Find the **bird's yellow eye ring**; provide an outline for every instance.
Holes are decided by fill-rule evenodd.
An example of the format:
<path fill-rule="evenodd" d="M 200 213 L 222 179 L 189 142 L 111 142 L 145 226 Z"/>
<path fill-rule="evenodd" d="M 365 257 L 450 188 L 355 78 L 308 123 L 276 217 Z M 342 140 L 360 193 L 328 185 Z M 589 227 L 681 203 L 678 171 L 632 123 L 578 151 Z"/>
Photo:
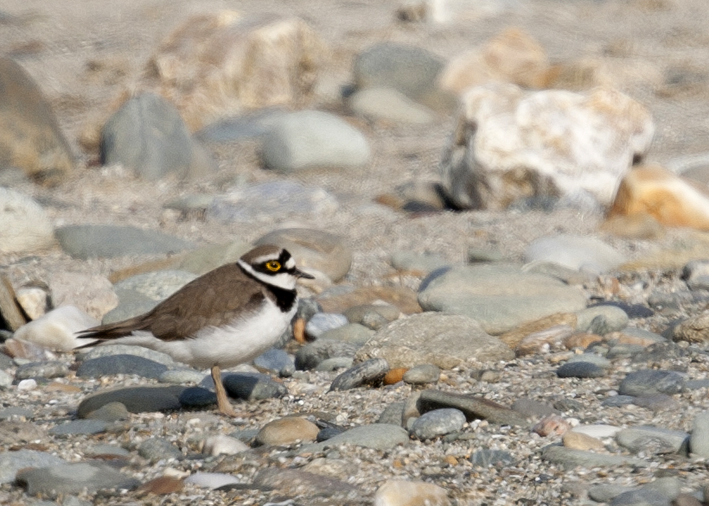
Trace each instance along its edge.
<path fill-rule="evenodd" d="M 265 264 L 267 269 L 270 271 L 275 272 L 281 269 L 281 264 L 277 261 L 270 261 Z"/>

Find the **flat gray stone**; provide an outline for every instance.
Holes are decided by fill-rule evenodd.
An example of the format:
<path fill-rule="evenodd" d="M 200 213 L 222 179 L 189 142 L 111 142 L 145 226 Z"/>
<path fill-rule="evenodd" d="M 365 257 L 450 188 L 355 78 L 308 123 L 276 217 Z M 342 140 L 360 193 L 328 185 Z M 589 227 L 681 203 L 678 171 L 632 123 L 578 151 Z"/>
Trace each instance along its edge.
<path fill-rule="evenodd" d="M 477 419 L 484 419 L 490 422 L 500 424 L 526 427 L 530 424 L 523 415 L 489 400 L 475 396 L 435 390 L 423 390 L 416 404 L 419 412 L 424 413 L 435 409 L 448 408 L 454 408 L 463 412 L 468 420 Z"/>
<path fill-rule="evenodd" d="M 449 369 L 470 360 L 483 361 L 511 360 L 514 356 L 512 350 L 498 339 L 487 334 L 476 321 L 466 316 L 446 313 L 427 312 L 413 315 L 395 321 L 378 331 L 374 335 L 356 354 L 355 360 L 366 360 L 372 358 L 385 358 L 392 368 L 405 367 L 409 368 L 422 364 L 433 364 L 443 369 Z"/>
<path fill-rule="evenodd" d="M 311 317 L 306 324 L 305 333 L 312 338 L 320 338 L 326 332 L 346 325 L 349 323 L 345 315 L 338 313 L 331 313 L 319 312 Z"/>
<path fill-rule="evenodd" d="M 661 393 L 672 395 L 683 391 L 685 387 L 685 378 L 681 375 L 673 371 L 655 370 L 641 370 L 628 373 L 619 386 L 619 394 L 626 395 L 640 396 Z"/>
<path fill-rule="evenodd" d="M 454 267 L 442 273 L 435 271 L 422 282 L 418 297 L 419 303 L 425 311 L 444 311 L 467 316 L 479 322 L 485 332 L 495 336 L 527 322 L 536 320 L 560 312 L 574 312 L 586 307 L 586 297 L 579 288 L 570 286 L 554 278 L 540 274 L 524 273 L 516 266 L 508 264 L 478 264 L 474 265 Z"/>
<path fill-rule="evenodd" d="M 355 355 L 359 346 L 353 343 L 324 339 L 319 339 L 314 342 L 308 344 L 299 349 L 295 358 L 295 365 L 297 370 L 303 370 L 314 369 L 324 360 L 332 358 L 353 358 Z"/>
<path fill-rule="evenodd" d="M 265 370 L 276 374 L 280 377 L 291 377 L 295 371 L 295 366 L 294 359 L 285 351 L 280 349 L 272 348 L 261 355 L 255 358 L 253 362 L 254 366 L 261 370 Z"/>
<path fill-rule="evenodd" d="M 154 463 L 164 459 L 176 459 L 182 457 L 182 453 L 181 450 L 168 440 L 160 437 L 153 437 L 143 440 L 138 447 L 138 452 L 140 456 Z"/>
<path fill-rule="evenodd" d="M 614 269 L 626 261 L 625 257 L 609 245 L 598 239 L 591 237 L 577 236 L 565 234 L 536 239 L 527 247 L 524 254 L 526 262 L 543 261 L 554 262 L 571 269 L 598 274 Z"/>
<path fill-rule="evenodd" d="M 62 495 L 86 492 L 92 493 L 99 490 L 114 489 L 123 489 L 130 490 L 139 486 L 140 482 L 121 473 L 106 464 L 98 463 L 79 462 L 59 464 L 39 468 L 29 469 L 18 473 L 17 480 L 24 485 L 29 495 L 40 495 L 51 498 L 55 498 Z"/>
<path fill-rule="evenodd" d="M 594 322 L 598 321 L 597 318 L 602 317 L 604 324 L 603 333 L 598 335 L 604 335 L 611 332 L 624 330 L 627 327 L 629 320 L 627 313 L 622 309 L 618 307 L 610 305 L 597 305 L 576 312 L 577 320 L 576 330 L 584 332 L 598 333 L 598 328 L 591 328 Z"/>
<path fill-rule="evenodd" d="M 133 355 L 111 355 L 83 361 L 76 372 L 77 377 L 102 377 L 112 375 L 124 374 L 135 375 L 147 378 L 159 378 L 161 374 L 167 370 L 167 366 L 139 356 Z"/>
<path fill-rule="evenodd" d="M 332 340 L 351 343 L 357 346 L 363 346 L 375 333 L 375 331 L 359 323 L 350 323 L 333 329 L 327 330 L 320 335 L 318 339 Z"/>
<path fill-rule="evenodd" d="M 172 357 L 164 353 L 153 350 L 140 346 L 136 346 L 120 344 L 102 344 L 91 349 L 85 353 L 80 358 L 81 361 L 85 361 L 109 356 L 124 355 L 131 355 L 144 358 L 164 365 L 168 367 L 176 367 L 177 364 Z"/>
<path fill-rule="evenodd" d="M 300 449 L 300 453 L 316 452 L 324 450 L 327 447 L 333 447 L 344 444 L 369 448 L 380 450 L 388 450 L 400 444 L 406 444 L 409 440 L 409 434 L 399 425 L 377 423 L 353 428 L 346 431 L 321 443 L 303 445 Z"/>
<path fill-rule="evenodd" d="M 438 381 L 441 372 L 440 368 L 432 364 L 422 364 L 411 368 L 405 372 L 402 379 L 407 383 L 411 384 L 420 385 L 435 383 Z"/>
<path fill-rule="evenodd" d="M 356 388 L 365 384 L 374 382 L 382 379 L 389 369 L 389 365 L 385 359 L 379 358 L 377 359 L 371 359 L 358 364 L 342 373 L 335 378 L 331 384 L 330 391 L 345 390 Z"/>
<path fill-rule="evenodd" d="M 19 366 L 15 374 L 15 378 L 19 380 L 33 378 L 48 378 L 65 377 L 69 371 L 68 365 L 59 361 L 49 361 L 45 362 L 33 362 Z"/>
<path fill-rule="evenodd" d="M 115 284 L 114 288 L 121 291 L 132 290 L 141 294 L 156 302 L 162 301 L 198 277 L 197 275 L 190 272 L 178 270 L 162 270 L 137 275 L 125 279 Z"/>
<path fill-rule="evenodd" d="M 73 257 L 78 259 L 101 258 L 113 258 L 131 255 L 155 255 L 176 253 L 191 248 L 192 244 L 176 237 L 167 235 L 155 230 L 141 229 L 127 226 L 105 225 L 70 225 L 56 228 L 55 234 L 64 251 Z"/>
<path fill-rule="evenodd" d="M 271 128 L 264 136 L 260 151 L 262 162 L 268 168 L 284 172 L 289 172 L 312 168 L 360 168 L 366 166 L 371 160 L 371 151 L 368 140 L 361 132 L 342 119 L 332 114 L 320 111 L 305 110 L 292 113 L 276 119 Z"/>
<path fill-rule="evenodd" d="M 451 262 L 439 255 L 430 253 L 426 254 L 421 254 L 410 251 L 397 251 L 391 254 L 390 262 L 395 269 L 403 271 L 418 271 L 427 274 L 441 268 L 450 266 Z"/>
<path fill-rule="evenodd" d="M 709 258 L 705 259 L 689 261 L 682 269 L 682 279 L 684 279 L 691 290 L 709 290 Z"/>
<path fill-rule="evenodd" d="M 686 454 L 690 440 L 689 434 L 681 431 L 666 429 L 660 427 L 648 426 L 638 426 L 624 429 L 617 433 L 615 437 L 617 443 L 635 453 L 643 452 L 647 455 L 652 455 L 673 453 Z"/>
<path fill-rule="evenodd" d="M 383 87 L 375 87 L 359 90 L 348 98 L 347 103 L 352 112 L 357 115 L 374 121 L 383 120 L 401 124 L 427 124 L 435 121 L 434 113 L 426 107 L 412 100 L 402 93 L 393 88 Z"/>
<path fill-rule="evenodd" d="M 454 408 L 442 408 L 426 412 L 414 421 L 409 432 L 420 440 L 426 440 L 451 433 L 460 431 L 466 422 L 466 415 L 461 411 Z"/>
<path fill-rule="evenodd" d="M 48 453 L 39 451 L 22 449 L 17 451 L 8 451 L 0 453 L 0 484 L 9 483 L 13 482 L 18 471 L 24 468 L 39 468 L 62 464 L 65 460 Z"/>
<path fill-rule="evenodd" d="M 552 463 L 558 464 L 567 468 L 580 467 L 592 468 L 595 467 L 605 467 L 624 466 L 631 465 L 640 466 L 644 465 L 644 461 L 637 458 L 597 453 L 589 451 L 571 449 L 561 446 L 551 445 L 542 449 L 542 459 Z"/>
<path fill-rule="evenodd" d="M 242 399 L 250 401 L 274 398 L 280 398 L 288 394 L 286 387 L 282 384 L 272 379 L 270 375 L 254 373 L 227 373 L 222 376 L 222 381 L 227 392 L 231 396 L 238 399 Z M 207 376 L 206 380 L 211 381 L 211 376 Z"/>
<path fill-rule="evenodd" d="M 107 428 L 109 425 L 106 421 L 93 419 L 87 420 L 75 420 L 62 424 L 56 426 L 49 430 L 49 434 L 56 436 L 91 435 L 106 432 Z"/>
<path fill-rule="evenodd" d="M 119 402 L 125 405 L 128 411 L 132 413 L 150 412 L 176 410 L 182 407 L 179 399 L 185 388 L 181 386 L 160 386 L 158 387 L 136 387 L 120 388 L 96 393 L 86 397 L 82 400 L 77 409 L 77 417 L 82 418 L 111 402 Z"/>
<path fill-rule="evenodd" d="M 606 372 L 604 369 L 593 363 L 580 361 L 576 361 L 574 362 L 568 362 L 557 369 L 556 373 L 559 378 L 596 378 L 605 376 Z"/>
<path fill-rule="evenodd" d="M 695 455 L 706 458 L 709 457 L 709 411 L 704 411 L 697 414 L 694 419 L 691 437 L 689 444 L 690 450 Z"/>

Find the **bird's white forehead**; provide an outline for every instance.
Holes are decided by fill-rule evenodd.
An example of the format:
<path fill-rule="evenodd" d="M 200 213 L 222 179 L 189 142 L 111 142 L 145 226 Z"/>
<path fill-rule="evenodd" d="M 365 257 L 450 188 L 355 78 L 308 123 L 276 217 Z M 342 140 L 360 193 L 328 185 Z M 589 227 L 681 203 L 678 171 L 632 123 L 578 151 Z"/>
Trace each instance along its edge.
<path fill-rule="evenodd" d="M 259 264 L 264 263 L 275 260 L 278 260 L 280 256 L 278 253 L 270 253 L 272 254 L 263 255 L 256 257 L 250 261 L 253 264 Z"/>

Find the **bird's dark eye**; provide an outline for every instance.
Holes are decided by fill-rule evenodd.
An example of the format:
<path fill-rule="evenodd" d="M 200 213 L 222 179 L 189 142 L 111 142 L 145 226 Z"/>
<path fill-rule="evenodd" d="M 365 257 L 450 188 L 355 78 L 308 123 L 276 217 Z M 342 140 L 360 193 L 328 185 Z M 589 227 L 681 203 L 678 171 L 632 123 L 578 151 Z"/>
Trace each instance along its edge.
<path fill-rule="evenodd" d="M 266 268 L 270 271 L 275 272 L 281 269 L 281 264 L 277 261 L 273 260 L 275 261 L 270 261 L 265 264 Z"/>

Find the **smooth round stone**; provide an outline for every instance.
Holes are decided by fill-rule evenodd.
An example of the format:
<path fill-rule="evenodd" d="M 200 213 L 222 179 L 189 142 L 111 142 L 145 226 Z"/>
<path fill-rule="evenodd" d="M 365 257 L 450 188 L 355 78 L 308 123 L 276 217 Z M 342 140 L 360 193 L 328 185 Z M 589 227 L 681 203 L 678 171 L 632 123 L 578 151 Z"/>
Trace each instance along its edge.
<path fill-rule="evenodd" d="M 378 418 L 377 423 L 388 424 L 401 425 L 403 413 L 405 402 L 394 402 L 386 406 Z"/>
<path fill-rule="evenodd" d="M 522 268 L 522 272 L 534 273 L 548 276 L 560 280 L 569 285 L 581 285 L 592 276 L 588 273 L 580 272 L 575 269 L 571 269 L 555 262 L 539 261 L 535 261 L 525 264 Z"/>
<path fill-rule="evenodd" d="M 97 434 L 105 432 L 108 426 L 108 422 L 97 419 L 92 419 L 90 420 L 75 420 L 56 426 L 49 430 L 49 434 L 57 436 L 65 436 L 91 434 Z"/>
<path fill-rule="evenodd" d="M 230 190 L 227 194 L 215 198 L 207 211 L 207 217 L 226 223 L 233 222 L 249 222 L 269 221 L 275 218 L 280 220 L 285 216 L 303 215 L 322 216 L 336 211 L 339 206 L 337 199 L 331 194 L 319 187 L 307 186 L 291 181 L 269 181 L 269 182 L 240 186 Z"/>
<path fill-rule="evenodd" d="M 576 354 L 569 358 L 568 363 L 574 363 L 579 362 L 590 363 L 595 365 L 601 368 L 606 369 L 610 368 L 612 365 L 611 361 L 604 357 L 600 355 L 593 353 L 584 353 L 580 354 Z"/>
<path fill-rule="evenodd" d="M 571 430 L 599 439 L 615 437 L 616 434 L 622 430 L 620 427 L 604 424 L 595 424 L 591 425 L 578 425 Z"/>
<path fill-rule="evenodd" d="M 347 316 L 339 313 L 317 313 L 307 322 L 305 330 L 306 334 L 312 338 L 318 338 L 323 335 L 326 331 L 332 330 L 348 324 Z"/>
<path fill-rule="evenodd" d="M 638 426 L 624 429 L 617 433 L 615 438 L 618 445 L 622 446 L 635 453 L 643 452 L 648 455 L 652 455 L 668 453 L 687 453 L 690 434 L 681 431 L 666 429 L 660 427 L 648 426 Z"/>
<path fill-rule="evenodd" d="M 424 275 L 444 267 L 449 266 L 451 262 L 439 255 L 430 253 L 422 254 L 411 251 L 405 250 L 392 253 L 390 260 L 391 265 L 396 269 L 402 271 L 417 271 L 423 273 Z"/>
<path fill-rule="evenodd" d="M 400 444 L 406 444 L 409 440 L 408 432 L 399 425 L 377 423 L 353 428 L 346 431 L 321 443 L 310 444 L 301 446 L 299 453 L 305 453 L 321 451 L 327 447 L 333 447 L 344 444 L 347 444 L 380 450 L 388 450 Z"/>
<path fill-rule="evenodd" d="M 63 459 L 49 453 L 32 450 L 21 449 L 13 452 L 8 451 L 0 453 L 0 484 L 11 483 L 15 481 L 15 477 L 18 471 L 25 468 L 42 468 L 61 464 L 65 462 Z"/>
<path fill-rule="evenodd" d="M 568 362 L 559 367 L 556 372 L 559 378 L 592 378 L 603 377 L 606 373 L 604 369 L 593 363 L 578 361 L 576 362 Z"/>
<path fill-rule="evenodd" d="M 256 442 L 261 445 L 277 446 L 280 445 L 288 445 L 299 441 L 304 442 L 314 441 L 318 435 L 320 430 L 316 425 L 302 417 L 287 417 L 274 420 L 262 427 L 256 437 Z"/>
<path fill-rule="evenodd" d="M 113 422 L 121 420 L 126 420 L 130 418 L 130 414 L 125 405 L 119 402 L 111 402 L 88 414 L 86 418 L 93 420 L 98 420 L 106 422 Z"/>
<path fill-rule="evenodd" d="M 297 370 L 306 370 L 313 369 L 319 365 L 322 361 L 332 358 L 353 358 L 357 352 L 358 346 L 352 343 L 323 339 L 319 339 L 314 342 L 308 344 L 297 351 L 295 359 L 295 365 Z"/>
<path fill-rule="evenodd" d="M 224 375 L 222 380 L 225 388 L 229 395 L 237 399 L 242 399 L 250 401 L 276 398 L 280 398 L 288 394 L 286 387 L 282 384 L 273 380 L 269 375 L 254 373 L 229 373 Z"/>
<path fill-rule="evenodd" d="M 17 385 L 17 390 L 20 391 L 29 391 L 37 389 L 37 384 L 36 380 L 32 379 L 26 379 L 19 381 Z"/>
<path fill-rule="evenodd" d="M 670 504 L 681 492 L 681 486 L 679 482 L 676 478 L 668 477 L 663 478 L 658 478 L 652 482 L 648 483 L 637 489 L 624 492 L 613 498 L 610 502 L 610 506 L 627 506 L 648 505 L 650 506 Z"/>
<path fill-rule="evenodd" d="M 67 305 L 52 310 L 36 320 L 29 322 L 18 329 L 14 334 L 14 339 L 30 342 L 42 346 L 51 350 L 70 351 L 83 341 L 77 340 L 75 333 L 99 324 L 98 320 L 92 317 L 82 310 L 72 305 Z"/>
<path fill-rule="evenodd" d="M 182 458 L 182 452 L 172 443 L 166 439 L 156 437 L 152 437 L 141 442 L 138 447 L 138 452 L 140 456 L 154 463 L 164 459 L 178 458 Z"/>
<path fill-rule="evenodd" d="M 422 415 L 414 421 L 410 432 L 416 437 L 421 440 L 426 440 L 461 430 L 466 422 L 466 417 L 460 410 L 451 408 L 443 408 L 430 411 Z"/>
<path fill-rule="evenodd" d="M 419 305 L 426 311 L 440 311 L 464 315 L 478 322 L 486 333 L 496 335 L 506 332 L 524 323 L 540 319 L 556 313 L 574 312 L 586 308 L 586 297 L 580 289 L 549 276 L 524 272 L 517 266 L 508 264 L 495 263 L 491 264 L 479 264 L 454 267 L 442 273 L 435 271 L 421 283 L 418 296 Z"/>
<path fill-rule="evenodd" d="M 550 415 L 559 415 L 558 411 L 548 404 L 529 398 L 521 398 L 516 400 L 515 400 L 511 407 L 515 411 L 529 418 L 541 418 Z"/>
<path fill-rule="evenodd" d="M 401 311 L 399 308 L 391 304 L 361 304 L 359 305 L 353 306 L 344 311 L 344 313 L 350 323 L 362 323 L 373 311 L 390 322 L 399 318 Z"/>
<path fill-rule="evenodd" d="M 353 389 L 368 383 L 372 383 L 381 379 L 389 369 L 389 365 L 385 359 L 379 358 L 368 360 L 364 362 L 360 363 L 345 371 L 336 377 L 331 384 L 330 391 Z"/>
<path fill-rule="evenodd" d="M 133 413 L 178 410 L 181 406 L 179 398 L 185 388 L 180 386 L 167 386 L 163 387 L 136 387 L 120 388 L 96 393 L 84 398 L 78 406 L 77 412 L 78 418 L 84 418 L 90 413 L 111 402 L 120 402 L 124 404 L 129 412 Z"/>
<path fill-rule="evenodd" d="M 689 262 L 683 267 L 681 276 L 683 280 L 685 280 L 690 290 L 698 291 L 699 290 L 709 290 L 709 259 L 704 259 L 700 260 L 694 260 Z"/>
<path fill-rule="evenodd" d="M 185 483 L 189 483 L 202 488 L 215 489 L 229 485 L 242 483 L 239 479 L 231 474 L 197 472 L 192 474 L 185 479 Z"/>
<path fill-rule="evenodd" d="M 475 451 L 470 457 L 470 460 L 473 465 L 481 467 L 504 466 L 512 465 L 515 460 L 512 454 L 506 451 L 500 450 L 483 449 Z"/>
<path fill-rule="evenodd" d="M 299 297 L 298 302 L 298 306 L 295 318 L 301 318 L 307 321 L 311 319 L 314 315 L 318 313 L 323 312 L 322 308 L 319 303 L 315 298 L 309 297 Z"/>
<path fill-rule="evenodd" d="M 433 122 L 435 118 L 432 111 L 412 100 L 393 88 L 378 87 L 369 88 L 358 91 L 349 97 L 347 102 L 350 109 L 357 115 L 373 120 L 384 120 L 404 124 L 425 124 Z"/>
<path fill-rule="evenodd" d="M 162 270 L 137 275 L 130 277 L 119 282 L 114 285 L 115 290 L 130 290 L 138 292 L 155 301 L 162 301 L 198 277 L 191 272 L 176 270 Z"/>
<path fill-rule="evenodd" d="M 633 404 L 636 398 L 637 397 L 625 395 L 616 395 L 614 396 L 610 396 L 603 400 L 601 405 L 604 407 L 621 407 Z"/>
<path fill-rule="evenodd" d="M 662 411 L 675 410 L 680 408 L 680 403 L 671 396 L 664 394 L 654 394 L 652 395 L 635 397 L 633 403 L 634 405 L 652 410 L 653 411 Z"/>
<path fill-rule="evenodd" d="M 425 312 L 396 320 L 377 332 L 355 355 L 355 360 L 366 360 L 372 358 L 385 358 L 392 368 L 410 368 L 423 363 L 433 364 L 443 369 L 449 369 L 470 360 L 489 361 L 508 360 L 514 357 L 512 350 L 498 339 L 487 334 L 477 321 L 463 315 L 432 312 Z"/>
<path fill-rule="evenodd" d="M 254 359 L 254 366 L 259 369 L 268 371 L 276 374 L 280 377 L 291 377 L 295 371 L 295 364 L 293 358 L 286 352 L 280 349 L 272 348 Z"/>
<path fill-rule="evenodd" d="M 205 374 L 197 370 L 184 368 L 180 368 L 178 369 L 168 369 L 166 370 L 158 376 L 158 382 L 163 383 L 180 385 L 185 384 L 198 384 L 204 379 Z"/>
<path fill-rule="evenodd" d="M 610 246 L 595 238 L 562 234 L 557 236 L 540 238 L 532 242 L 526 249 L 524 254 L 526 262 L 541 261 L 555 262 L 571 269 L 599 274 L 614 269 L 626 261 L 625 257 Z"/>
<path fill-rule="evenodd" d="M 542 450 L 542 459 L 552 463 L 558 464 L 566 468 L 571 468 L 579 466 L 588 468 L 599 467 L 611 467 L 628 465 L 643 466 L 645 462 L 640 459 L 618 455 L 612 455 L 572 449 L 561 446 L 549 445 Z"/>
<path fill-rule="evenodd" d="M 368 140 L 361 132 L 337 116 L 326 112 L 311 110 L 304 110 L 285 115 L 276 119 L 271 129 L 264 136 L 260 151 L 261 160 L 266 167 L 277 171 L 288 172 L 311 168 L 359 168 L 369 164 L 371 157 L 371 151 Z"/>
<path fill-rule="evenodd" d="M 49 362 L 35 362 L 26 364 L 19 366 L 14 377 L 19 380 L 33 378 L 48 378 L 65 377 L 69 371 L 67 364 L 57 361 L 53 361 Z"/>
<path fill-rule="evenodd" d="M 440 376 L 441 371 L 440 368 L 432 364 L 423 364 L 414 367 L 406 371 L 403 376 L 403 380 L 407 383 L 417 385 L 433 383 L 437 382 Z"/>
<path fill-rule="evenodd" d="M 703 411 L 695 416 L 693 423 L 691 438 L 689 443 L 691 452 L 696 455 L 705 458 L 709 457 L 709 411 Z"/>
<path fill-rule="evenodd" d="M 587 309 L 604 306 L 616 307 L 624 311 L 630 319 L 647 318 L 654 315 L 654 311 L 648 307 L 640 304 L 631 304 L 619 301 L 605 301 L 592 305 Z"/>
<path fill-rule="evenodd" d="M 395 480 L 387 480 L 375 493 L 373 504 L 377 506 L 448 506 L 451 504 L 446 489 L 434 484 L 421 481 Z"/>
<path fill-rule="evenodd" d="M 368 341 L 373 336 L 375 332 L 371 329 L 363 325 L 356 323 L 349 323 L 340 327 L 323 332 L 318 339 L 325 339 L 351 343 L 358 345 L 362 345 Z M 384 324 L 389 323 L 384 319 Z"/>
<path fill-rule="evenodd" d="M 55 234 L 65 252 L 77 259 L 102 258 L 113 258 L 131 255 L 155 255 L 176 253 L 193 247 L 192 244 L 176 237 L 167 235 L 155 230 L 148 230 L 125 226 L 103 225 L 71 225 L 57 228 Z"/>
<path fill-rule="evenodd" d="M 554 402 L 553 407 L 561 413 L 571 413 L 578 412 L 585 409 L 585 405 L 582 403 L 574 399 L 561 399 Z"/>
<path fill-rule="evenodd" d="M 598 305 L 576 312 L 577 320 L 576 329 L 579 331 L 593 333 L 600 335 L 604 335 L 610 332 L 623 330 L 628 325 L 629 319 L 627 313 L 618 307 L 610 305 Z M 602 321 L 604 323 L 602 328 L 593 328 L 594 322 Z M 595 320 L 600 316 L 603 320 Z M 594 326 L 599 327 L 599 322 Z M 602 330 L 603 334 L 597 331 Z"/>
<path fill-rule="evenodd" d="M 0 409 L 0 421 L 10 420 L 11 419 L 30 420 L 34 418 L 34 413 L 31 409 L 20 407 L 8 407 L 10 408 Z"/>
<path fill-rule="evenodd" d="M 33 496 L 40 495 L 51 498 L 69 494 L 93 493 L 99 490 L 114 489 L 126 489 L 131 490 L 139 486 L 140 482 L 115 470 L 110 466 L 102 463 L 90 462 L 56 464 L 46 467 L 28 469 L 18 473 L 18 480 L 26 484 L 26 493 Z"/>
<path fill-rule="evenodd" d="M 338 369 L 348 369 L 352 367 L 354 362 L 353 358 L 349 357 L 334 357 L 332 358 L 326 359 L 321 362 L 315 367 L 314 371 L 329 372 L 334 371 Z"/>
<path fill-rule="evenodd" d="M 352 262 L 352 250 L 346 244 L 344 238 L 322 230 L 305 228 L 288 228 L 273 231 L 256 240 L 254 245 L 271 244 L 286 248 L 294 257 L 299 268 L 307 272 L 311 270 L 322 272 L 333 282 L 339 281 L 348 273 Z"/>
<path fill-rule="evenodd" d="M 217 398 L 214 392 L 205 388 L 196 386 L 185 388 L 179 397 L 179 401 L 184 408 L 203 408 L 217 403 Z M 213 382 L 211 382 L 212 387 L 213 389 Z"/>
<path fill-rule="evenodd" d="M 620 385 L 619 390 L 620 395 L 627 395 L 640 396 L 661 393 L 672 395 L 683 391 L 685 387 L 685 378 L 681 375 L 673 371 L 655 370 L 640 370 L 627 374 Z"/>
<path fill-rule="evenodd" d="M 79 377 L 102 377 L 110 375 L 127 374 L 136 375 L 147 378 L 159 378 L 161 374 L 168 370 L 166 366 L 157 362 L 141 357 L 133 355 L 112 355 L 83 361 L 75 374 Z"/>
<path fill-rule="evenodd" d="M 83 354 L 80 358 L 83 361 L 109 356 L 122 355 L 132 355 L 144 358 L 164 365 L 168 367 L 173 367 L 177 364 L 169 355 L 140 346 L 135 346 L 119 344 L 102 344 L 101 346 L 97 346 Z"/>
<path fill-rule="evenodd" d="M 237 439 L 223 434 L 219 434 L 217 435 L 209 436 L 203 441 L 202 448 L 202 453 L 206 455 L 216 456 L 221 455 L 233 455 L 250 450 L 249 446 Z"/>

